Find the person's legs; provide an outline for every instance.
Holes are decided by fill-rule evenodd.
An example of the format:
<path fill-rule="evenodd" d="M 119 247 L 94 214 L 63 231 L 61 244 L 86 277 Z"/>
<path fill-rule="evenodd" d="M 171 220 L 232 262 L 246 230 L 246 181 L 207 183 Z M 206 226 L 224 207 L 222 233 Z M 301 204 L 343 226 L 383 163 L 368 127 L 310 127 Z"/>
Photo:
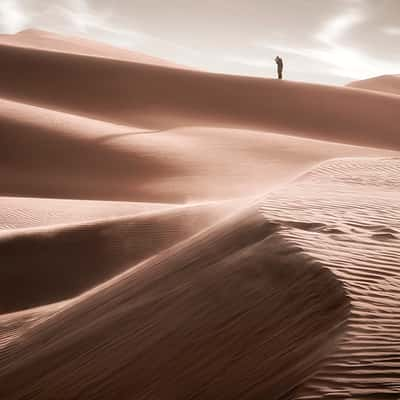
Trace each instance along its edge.
<path fill-rule="evenodd" d="M 278 79 L 282 79 L 282 70 L 280 69 L 278 69 Z"/>

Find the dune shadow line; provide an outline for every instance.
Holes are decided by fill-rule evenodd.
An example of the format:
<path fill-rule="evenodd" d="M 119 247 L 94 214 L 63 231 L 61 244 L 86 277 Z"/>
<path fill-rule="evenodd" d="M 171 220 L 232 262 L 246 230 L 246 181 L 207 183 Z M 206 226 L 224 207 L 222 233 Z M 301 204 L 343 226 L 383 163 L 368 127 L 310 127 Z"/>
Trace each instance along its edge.
<path fill-rule="evenodd" d="M 151 131 L 146 131 L 132 132 L 128 132 L 119 134 L 115 134 L 105 135 L 99 138 L 96 138 L 95 141 L 99 143 L 103 143 L 108 141 L 126 136 L 135 135 L 140 135 L 157 133 L 165 131 L 166 130 L 153 130 Z"/>

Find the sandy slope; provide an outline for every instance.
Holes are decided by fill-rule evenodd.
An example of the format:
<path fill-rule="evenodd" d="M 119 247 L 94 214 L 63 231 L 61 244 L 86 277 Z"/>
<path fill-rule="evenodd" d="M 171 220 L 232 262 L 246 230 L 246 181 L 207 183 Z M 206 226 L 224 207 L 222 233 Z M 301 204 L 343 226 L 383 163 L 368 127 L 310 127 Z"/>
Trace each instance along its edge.
<path fill-rule="evenodd" d="M 399 153 L 400 143 L 398 132 L 400 97 L 353 88 L 339 88 L 254 78 L 222 75 L 172 68 L 159 61 L 92 42 L 29 30 L 15 36 L 0 36 L 2 67 L 0 87 L 0 266 L 0 399 L 193 399 L 314 399 L 318 398 L 399 399 L 399 321 L 400 209 Z"/>
<path fill-rule="evenodd" d="M 138 397 L 185 398 L 190 394 L 195 398 L 257 398 L 261 392 L 273 398 L 284 396 L 301 399 L 328 398 L 397 398 L 400 388 L 398 348 L 399 294 L 398 269 L 400 261 L 399 159 L 395 158 L 368 159 L 354 158 L 325 162 L 289 185 L 266 196 L 258 207 L 264 217 L 252 210 L 242 213 L 130 270 L 121 276 L 67 303 L 44 309 L 0 318 L 8 329 L 3 334 L 1 393 L 8 398 L 75 398 L 78 393 L 88 398 L 127 397 L 133 394 Z M 339 282 L 343 283 L 350 297 L 351 309 L 346 333 L 337 350 L 323 347 L 321 343 L 330 343 L 346 319 L 347 302 Z M 301 388 L 294 388 L 314 371 L 329 352 L 333 353 L 326 365 Z M 236 316 L 232 321 L 226 308 L 229 304 Z M 189 366 L 196 372 L 180 375 Z M 242 379 L 230 380 L 236 370 Z M 188 349 L 198 349 L 194 356 L 188 355 Z M 168 318 L 169 313 L 178 314 L 180 319 Z M 68 335 L 58 339 L 57 330 Z M 222 351 L 214 358 L 207 358 L 216 351 Z M 203 338 L 202 333 L 206 325 L 208 334 Z M 29 365 L 42 365 L 38 371 Z M 159 312 L 149 312 L 150 306 Z"/>
<path fill-rule="evenodd" d="M 34 29 L 29 29 L 20 32 L 14 35 L 0 35 L 0 43 L 6 45 L 29 48 L 40 49 L 51 51 L 96 56 L 114 59 L 136 62 L 153 65 L 159 65 L 177 68 L 185 68 L 169 61 L 149 56 L 143 53 L 130 51 L 94 41 L 78 37 L 67 37 L 50 32 Z"/>
<path fill-rule="evenodd" d="M 139 214 L 160 211 L 180 206 L 179 205 L 156 203 L 97 201 L 75 200 L 44 198 L 12 197 L 0 197 L 0 207 L 1 211 L 0 220 L 0 230 L 9 230 L 58 225 L 67 225 L 83 223 L 105 219 L 126 216 L 135 216 Z"/>
<path fill-rule="evenodd" d="M 124 125 L 138 126 L 149 129 L 164 129 L 178 126 L 197 125 L 219 126 L 274 131 L 348 143 L 390 148 L 395 147 L 400 148 L 400 140 L 397 129 L 399 118 L 398 112 L 400 101 L 399 97 L 353 89 L 247 77 L 213 74 L 202 72 L 176 69 L 74 54 L 65 54 L 37 49 L 0 45 L 0 56 L 3 60 L 2 79 L 0 87 L 0 97 L 65 112 Z"/>
<path fill-rule="evenodd" d="M 299 393 L 298 399 L 334 398 L 341 399 L 398 399 L 400 395 L 400 190 L 400 158 L 388 159 L 340 159 L 324 163 L 318 168 L 311 171 L 295 184 L 266 197 L 263 203 L 262 210 L 266 218 L 284 226 L 283 236 L 300 247 L 330 270 L 343 282 L 350 297 L 352 306 L 348 331 L 339 348 L 330 359 L 328 363 Z"/>
<path fill-rule="evenodd" d="M 350 87 L 370 90 L 392 94 L 400 95 L 400 75 L 385 75 L 381 76 L 375 77 L 368 79 L 352 82 L 348 86 Z"/>
<path fill-rule="evenodd" d="M 239 214 L 196 237 L 163 253 L 119 277 L 73 301 L 52 317 L 33 327 L 12 341 L 0 355 L 0 395 L 8 399 L 37 398 L 119 398 L 216 399 L 256 398 L 263 393 L 269 393 L 270 398 L 278 398 L 288 392 L 314 370 L 327 350 L 331 348 L 346 319 L 348 304 L 342 287 L 331 274 L 287 244 L 275 232 L 277 228 L 252 211 Z"/>
<path fill-rule="evenodd" d="M 151 169 L 155 168 L 158 173 L 158 179 L 162 179 L 169 166 L 161 159 L 153 159 L 150 166 L 145 153 L 131 149 L 127 150 L 103 144 L 97 140 L 113 134 L 135 133 L 135 129 L 52 111 L 32 106 L 4 100 L 0 102 L 0 123 L 2 134 L 0 138 L 1 147 L 8 150 L 2 158 L 0 174 L 2 184 L 1 190 L 3 194 L 14 194 L 55 197 L 102 198 L 107 192 L 110 198 L 129 198 L 130 192 L 139 192 L 136 198 L 140 200 L 140 185 L 153 175 Z M 135 172 L 138 177 L 135 182 Z"/>
<path fill-rule="evenodd" d="M 143 201 L 168 202 L 183 202 L 245 196 L 264 193 L 268 187 L 283 183 L 318 162 L 337 156 L 354 156 L 382 154 L 382 151 L 335 144 L 326 147 L 323 142 L 313 140 L 239 129 L 193 127 L 154 131 L 112 124 L 15 102 L 4 100 L 0 102 L 0 147 L 8 150 L 0 161 L 0 193 L 7 195 Z"/>
<path fill-rule="evenodd" d="M 3 231 L 0 235 L 0 265 L 11 266 L 3 271 L 0 283 L 0 313 L 5 313 L 60 301 L 75 296 L 126 269 L 130 266 L 141 261 L 199 231 L 217 220 L 231 211 L 234 204 L 221 202 L 217 204 L 207 204 L 194 206 L 174 207 L 142 213 L 135 216 L 128 216 L 113 218 L 109 216 L 94 222 L 74 223 L 37 228 Z M 20 296 L 15 296 L 15 287 L 20 289 Z M 78 203 L 77 207 L 81 213 L 83 208 Z M 113 203 L 114 208 L 119 207 Z"/>
<path fill-rule="evenodd" d="M 91 56 L 113 54 L 109 47 L 96 44 L 87 48 L 87 55 L 77 54 L 86 43 L 73 39 L 29 31 L 7 39 L 8 45 L 0 45 L 0 53 L 4 62 L 0 92 L 0 146 L 7 150 L 0 162 L 0 193 L 6 195 L 168 202 L 218 199 L 235 196 L 259 194 L 272 185 L 283 182 L 319 161 L 337 156 L 368 154 L 334 146 L 324 147 L 321 143 L 267 134 L 265 130 L 328 140 L 400 149 L 400 141 L 396 126 L 400 102 L 398 98 L 357 90 L 253 78 L 212 74 L 195 71 L 181 70 L 135 62 Z M 45 50 L 53 46 L 64 53 Z M 34 48 L 21 47 L 28 40 Z"/>

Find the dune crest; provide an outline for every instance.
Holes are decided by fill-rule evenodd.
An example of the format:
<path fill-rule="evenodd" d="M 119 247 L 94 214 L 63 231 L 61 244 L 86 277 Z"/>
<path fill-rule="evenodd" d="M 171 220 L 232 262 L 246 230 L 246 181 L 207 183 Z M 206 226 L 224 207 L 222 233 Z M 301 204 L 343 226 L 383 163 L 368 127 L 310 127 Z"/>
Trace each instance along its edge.
<path fill-rule="evenodd" d="M 71 298 L 110 278 L 137 263 L 199 231 L 227 214 L 233 205 L 224 203 L 170 208 L 131 216 L 104 219 L 96 221 L 50 227 L 44 227 L 0 232 L 0 264 L 8 267 L 3 273 L 0 285 L 0 313 L 8 313 L 60 301 Z M 15 287 L 19 287 L 21 292 L 17 299 L 15 296 Z"/>
<path fill-rule="evenodd" d="M 89 41 L 29 29 L 14 36 L 0 35 L 2 67 L 0 89 L 0 274 L 0 400 L 136 399 L 182 400 L 191 399 L 356 399 L 397 399 L 400 392 L 399 357 L 400 174 L 399 95 L 352 87 L 337 87 L 210 73 L 181 68 L 164 61 Z M 377 78 L 381 91 L 388 80 Z"/>
<path fill-rule="evenodd" d="M 339 348 L 329 359 L 325 366 L 294 397 L 302 400 L 327 397 L 363 399 L 398 398 L 400 391 L 400 358 L 397 346 L 400 335 L 400 281 L 399 277 L 400 255 L 400 157 L 394 158 L 359 158 L 328 161 L 313 169 L 292 185 L 278 192 L 268 195 L 263 202 L 262 210 L 269 219 L 283 225 L 282 236 L 302 247 L 307 254 L 313 257 L 334 274 L 344 284 L 352 305 L 347 333 L 341 342 Z"/>
<path fill-rule="evenodd" d="M 391 94 L 400 95 L 400 75 L 385 75 L 358 81 L 351 82 L 348 86 L 355 88 L 364 89 Z"/>
<path fill-rule="evenodd" d="M 28 29 L 13 35 L 0 35 L 0 43 L 11 46 L 32 48 L 59 52 L 101 57 L 141 63 L 145 64 L 166 66 L 174 68 L 186 68 L 186 67 L 175 64 L 167 60 L 149 56 L 145 54 L 135 51 L 131 51 L 80 37 L 68 37 L 51 32 L 37 29 Z"/>
<path fill-rule="evenodd" d="M 0 100 L 0 147 L 8 149 L 0 161 L 0 194 L 7 195 L 36 197 L 115 200 L 169 203 L 216 200 L 237 197 L 259 195 L 275 185 L 281 184 L 315 164 L 329 158 L 341 156 L 383 155 L 382 150 L 336 144 L 327 145 L 323 142 L 302 138 L 238 129 L 196 127 L 161 130 L 151 130 L 119 125 L 51 110 L 7 100 Z"/>
<path fill-rule="evenodd" d="M 398 111 L 400 99 L 394 96 L 345 88 L 276 80 L 207 73 L 73 54 L 59 53 L 33 48 L 0 45 L 0 55 L 4 61 L 2 83 L 0 87 L 0 97 L 10 100 L 123 125 L 128 125 L 154 130 L 172 128 L 179 126 L 218 126 L 278 132 L 340 142 L 396 149 L 400 149 L 400 139 L 397 131 Z M 374 135 L 379 130 L 380 136 Z M 24 67 L 30 65 L 29 71 Z"/>
<path fill-rule="evenodd" d="M 144 399 L 149 397 L 170 399 L 205 398 L 254 398 L 266 392 L 273 398 L 280 398 L 292 390 L 315 370 L 344 328 L 349 307 L 343 288 L 334 276 L 280 238 L 275 224 L 271 224 L 253 210 L 223 221 L 212 229 L 170 249 L 126 272 L 122 275 L 76 299 L 45 321 L 34 326 L 12 342 L 5 353 L 0 355 L 0 395 L 9 399 L 75 398 L 79 396 L 89 399 L 130 398 Z"/>

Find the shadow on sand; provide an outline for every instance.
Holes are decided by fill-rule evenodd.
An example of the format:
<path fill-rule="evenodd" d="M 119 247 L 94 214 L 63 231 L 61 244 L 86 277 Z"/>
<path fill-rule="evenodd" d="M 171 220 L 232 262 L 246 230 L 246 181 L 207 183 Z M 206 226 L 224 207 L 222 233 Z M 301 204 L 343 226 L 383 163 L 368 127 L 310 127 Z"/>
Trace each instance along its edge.
<path fill-rule="evenodd" d="M 166 130 L 151 130 L 147 131 L 127 132 L 126 133 L 116 134 L 105 135 L 94 140 L 98 143 L 102 143 L 110 141 L 114 139 L 116 139 L 127 136 L 136 135 L 141 135 L 157 133 L 165 131 Z"/>

